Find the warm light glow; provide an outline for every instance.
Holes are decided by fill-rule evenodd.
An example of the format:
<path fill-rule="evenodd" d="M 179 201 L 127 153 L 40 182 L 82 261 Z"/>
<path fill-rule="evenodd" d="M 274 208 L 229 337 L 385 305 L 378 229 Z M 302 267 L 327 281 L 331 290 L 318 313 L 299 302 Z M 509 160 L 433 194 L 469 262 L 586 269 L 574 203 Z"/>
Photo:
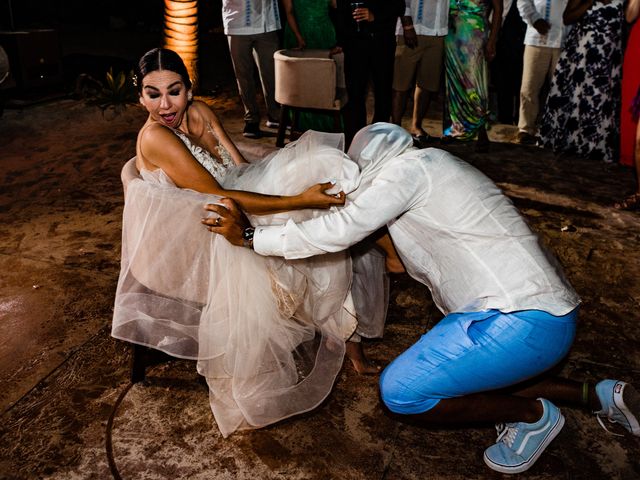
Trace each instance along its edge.
<path fill-rule="evenodd" d="M 197 0 L 165 0 L 165 16 L 164 41 L 165 47 L 177 52 L 185 63 L 195 90 L 197 89 L 198 79 L 197 60 L 198 62 L 198 49 Z"/>

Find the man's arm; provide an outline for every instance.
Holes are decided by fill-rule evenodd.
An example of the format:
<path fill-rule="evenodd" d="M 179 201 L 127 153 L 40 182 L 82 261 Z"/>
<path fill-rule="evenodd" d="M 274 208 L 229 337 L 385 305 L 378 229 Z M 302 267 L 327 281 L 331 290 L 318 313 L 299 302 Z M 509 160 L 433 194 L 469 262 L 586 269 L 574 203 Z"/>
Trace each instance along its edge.
<path fill-rule="evenodd" d="M 550 29 L 550 25 L 537 10 L 533 0 L 517 0 L 517 6 L 518 10 L 523 20 L 528 24 L 532 26 L 542 35 L 546 35 Z"/>
<path fill-rule="evenodd" d="M 329 252 L 341 251 L 356 243 L 403 214 L 411 207 L 425 184 L 419 160 L 411 158 L 407 161 L 396 162 L 388 169 L 380 173 L 373 182 L 355 191 L 346 206 L 328 214 L 298 223 L 291 221 L 279 226 L 260 226 L 255 229 L 253 240 L 253 247 L 258 254 L 282 256 L 289 259 L 308 257 Z M 224 235 L 232 244 L 241 245 L 246 243 L 243 234 L 249 224 L 238 208 L 231 204 L 229 200 L 225 200 L 225 206 L 207 205 L 206 209 L 218 213 L 221 218 L 217 227 L 214 219 L 203 219 L 203 223 L 208 226 L 210 231 Z"/>
<path fill-rule="evenodd" d="M 533 0 L 517 0 L 517 7 L 521 17 L 528 24 L 533 26 L 536 21 L 545 18 L 537 10 Z"/>

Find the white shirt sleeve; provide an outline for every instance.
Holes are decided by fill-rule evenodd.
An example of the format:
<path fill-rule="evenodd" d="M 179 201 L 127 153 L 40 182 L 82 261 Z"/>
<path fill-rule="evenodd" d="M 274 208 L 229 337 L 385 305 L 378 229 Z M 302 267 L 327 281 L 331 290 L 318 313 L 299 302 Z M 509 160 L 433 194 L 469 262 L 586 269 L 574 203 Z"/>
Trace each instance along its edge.
<path fill-rule="evenodd" d="M 395 159 L 390 165 L 378 174 L 372 182 L 359 188 L 350 195 L 345 206 L 325 215 L 296 224 L 291 219 L 283 226 L 257 227 L 254 234 L 254 248 L 257 253 L 264 255 L 283 256 L 288 259 L 304 258 L 320 254 L 344 250 L 406 212 L 423 192 L 425 183 L 423 170 L 416 159 L 403 160 Z"/>
<path fill-rule="evenodd" d="M 517 7 L 522 18 L 527 24 L 532 26 L 536 21 L 544 17 L 538 12 L 536 8 L 533 0 L 517 0 Z"/>

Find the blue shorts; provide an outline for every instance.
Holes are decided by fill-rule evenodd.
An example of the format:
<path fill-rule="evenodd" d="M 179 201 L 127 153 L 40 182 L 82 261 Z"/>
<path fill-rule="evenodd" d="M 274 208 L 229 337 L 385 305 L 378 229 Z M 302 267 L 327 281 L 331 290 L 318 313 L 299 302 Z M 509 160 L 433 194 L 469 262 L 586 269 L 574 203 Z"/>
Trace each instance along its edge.
<path fill-rule="evenodd" d="M 393 361 L 383 372 L 380 379 L 381 398 L 391 411 L 402 414 L 422 413 L 432 408 L 443 398 L 450 398 L 508 387 L 537 376 L 555 365 L 567 354 L 575 336 L 578 307 L 568 314 L 558 317 L 542 311 L 532 310 L 505 313 L 495 310 L 465 313 L 453 313 L 446 316 L 418 341 Z"/>

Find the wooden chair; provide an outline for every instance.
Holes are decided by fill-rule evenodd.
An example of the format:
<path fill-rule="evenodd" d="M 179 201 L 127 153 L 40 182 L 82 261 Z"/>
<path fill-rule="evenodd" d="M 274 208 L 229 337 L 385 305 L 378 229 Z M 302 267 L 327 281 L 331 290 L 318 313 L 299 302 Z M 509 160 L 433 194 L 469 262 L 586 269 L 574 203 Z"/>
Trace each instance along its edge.
<path fill-rule="evenodd" d="M 331 56 L 328 50 L 279 50 L 274 54 L 275 72 L 275 100 L 281 104 L 281 112 L 280 123 L 277 135 L 276 146 L 280 147 L 284 146 L 285 133 L 288 126 L 291 112 L 291 133 L 296 132 L 299 110 L 313 110 L 332 113 L 334 120 L 334 132 L 341 132 L 341 122 L 340 111 L 347 101 L 343 67 L 344 63 L 342 52 Z"/>

